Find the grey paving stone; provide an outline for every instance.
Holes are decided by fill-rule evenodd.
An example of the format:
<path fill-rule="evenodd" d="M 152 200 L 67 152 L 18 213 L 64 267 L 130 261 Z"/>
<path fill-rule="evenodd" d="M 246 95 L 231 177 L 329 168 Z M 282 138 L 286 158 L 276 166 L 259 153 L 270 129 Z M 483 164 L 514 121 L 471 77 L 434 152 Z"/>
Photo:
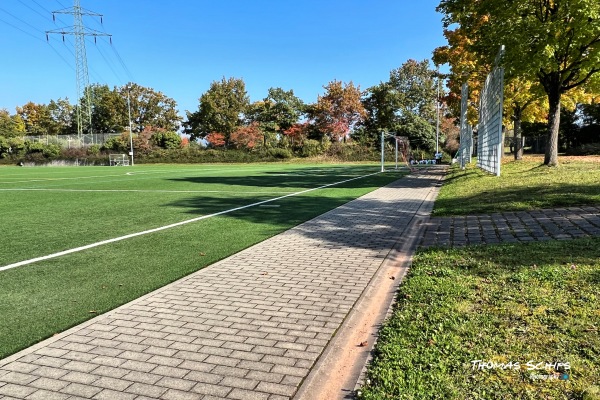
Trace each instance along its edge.
<path fill-rule="evenodd" d="M 384 259 L 440 176 L 435 172 L 393 183 L 258 244 L 125 306 L 101 316 L 42 347 L 35 353 L 25 351 L 20 359 L 1 368 L 11 373 L 32 374 L 33 381 L 22 377 L 27 396 L 40 389 L 28 386 L 37 379 L 46 390 L 56 384 L 62 394 L 82 398 L 113 399 L 209 399 L 214 398 L 279 400 L 293 395 Z M 481 235 L 481 229 L 468 229 L 467 222 L 485 221 L 486 231 L 494 219 L 456 218 L 459 228 L 442 218 L 434 220 L 453 232 L 443 232 L 433 223 L 429 243 L 442 238 L 442 242 L 466 243 L 467 235 Z M 20 390 L 17 383 L 8 383 L 0 387 L 12 397 Z"/>

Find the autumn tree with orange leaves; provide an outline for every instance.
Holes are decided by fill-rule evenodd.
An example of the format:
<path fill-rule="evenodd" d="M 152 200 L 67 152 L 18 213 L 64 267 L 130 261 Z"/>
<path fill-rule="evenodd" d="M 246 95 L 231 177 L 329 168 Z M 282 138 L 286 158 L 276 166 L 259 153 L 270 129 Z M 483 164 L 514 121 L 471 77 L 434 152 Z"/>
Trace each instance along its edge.
<path fill-rule="evenodd" d="M 317 129 L 324 135 L 328 137 L 333 141 L 337 141 L 346 140 L 355 125 L 366 117 L 366 111 L 361 101 L 362 94 L 359 86 L 355 86 L 352 82 L 344 84 L 340 81 L 334 80 L 323 87 L 326 91 L 323 96 L 319 96 L 316 104 L 309 110 L 309 114 Z"/>

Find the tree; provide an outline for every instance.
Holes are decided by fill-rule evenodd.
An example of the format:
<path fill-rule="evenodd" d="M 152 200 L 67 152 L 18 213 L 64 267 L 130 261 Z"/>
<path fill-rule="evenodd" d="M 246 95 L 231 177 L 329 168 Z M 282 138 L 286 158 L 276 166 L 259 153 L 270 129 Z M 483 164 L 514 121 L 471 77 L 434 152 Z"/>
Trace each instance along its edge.
<path fill-rule="evenodd" d="M 236 148 L 242 148 L 250 150 L 255 148 L 259 146 L 263 141 L 263 133 L 261 130 L 258 122 L 254 122 L 249 125 L 245 126 L 240 126 L 231 134 L 230 141 Z"/>
<path fill-rule="evenodd" d="M 47 107 L 54 124 L 56 135 L 65 134 L 73 134 L 77 132 L 75 124 L 75 107 L 66 99 L 59 98 L 57 101 L 51 100 Z"/>
<path fill-rule="evenodd" d="M 381 131 L 395 132 L 399 129 L 397 111 L 399 107 L 397 99 L 394 90 L 389 82 L 381 82 L 381 83 L 368 89 L 362 102 L 366 112 L 366 117 L 363 123 L 364 130 L 359 130 L 353 134 L 353 138 L 360 136 L 360 141 L 368 145 L 377 145 L 379 142 L 379 136 Z"/>
<path fill-rule="evenodd" d="M 0 109 L 0 135 L 6 138 L 10 138 L 24 135 L 25 131 L 25 125 L 21 118 L 18 114 L 12 116 L 7 109 Z"/>
<path fill-rule="evenodd" d="M 243 122 L 242 116 L 249 106 L 249 98 L 246 91 L 244 80 L 231 77 L 226 80 L 224 76 L 220 81 L 213 81 L 208 90 L 200 97 L 198 111 L 191 113 L 186 110 L 187 118 L 185 125 L 185 132 L 191 135 L 191 140 L 204 137 L 212 133 L 218 133 L 222 134 L 226 145 L 228 144 L 231 135 Z"/>
<path fill-rule="evenodd" d="M 225 146 L 226 142 L 225 139 L 225 135 L 222 134 L 217 132 L 213 132 L 205 136 L 206 141 L 212 146 L 215 147 L 221 147 Z"/>
<path fill-rule="evenodd" d="M 322 96 L 318 96 L 317 103 L 312 107 L 310 111 L 316 127 L 333 141 L 345 140 L 348 136 L 355 125 L 361 121 L 366 117 L 366 111 L 361 101 L 361 93 L 359 85 L 355 87 L 353 83 L 344 84 L 340 81 L 335 80 L 324 86 L 326 93 Z"/>
<path fill-rule="evenodd" d="M 47 105 L 43 104 L 38 104 L 31 102 L 29 102 L 21 107 L 17 107 L 17 113 L 25 124 L 25 129 L 28 134 L 33 135 L 46 135 L 52 132 L 52 119 Z"/>
<path fill-rule="evenodd" d="M 182 118 L 178 114 L 177 105 L 176 101 L 159 91 L 133 83 L 130 83 L 115 90 L 120 94 L 121 100 L 117 100 L 111 97 L 114 107 L 120 107 L 118 114 L 122 117 L 121 121 L 127 121 L 128 111 L 127 101 L 129 95 L 131 107 L 131 115 L 134 125 L 133 132 L 142 132 L 146 127 L 161 128 L 170 131 L 177 131 L 180 127 Z"/>
<path fill-rule="evenodd" d="M 282 132 L 288 129 L 298 122 L 304 111 L 304 104 L 302 100 L 295 96 L 293 90 L 285 91 L 280 88 L 270 88 L 267 97 L 263 100 L 266 106 L 265 115 L 265 120 L 273 122 L 277 125 L 277 131 Z"/>
<path fill-rule="evenodd" d="M 308 121 L 303 123 L 297 123 L 293 125 L 282 133 L 286 136 L 285 137 L 289 139 L 289 143 L 290 143 L 292 147 L 297 146 L 302 146 L 303 142 L 307 139 L 308 135 Z"/>
<path fill-rule="evenodd" d="M 448 46 L 442 46 L 435 49 L 433 59 L 436 64 L 449 64 L 450 72 L 447 76 L 447 87 L 451 90 L 445 98 L 452 115 L 458 118 L 460 115 L 462 84 L 467 82 L 469 89 L 469 96 L 467 118 L 471 125 L 475 125 L 478 117 L 477 105 L 484 82 L 492 67 L 486 61 L 472 50 L 473 44 L 473 38 L 469 37 L 464 27 L 459 26 L 452 30 L 446 28 L 444 34 L 448 42 Z M 504 102 L 504 114 L 509 117 L 505 120 L 505 125 L 512 124 L 514 135 L 514 156 L 516 160 L 521 159 L 523 151 L 522 146 L 521 124 L 524 119 L 528 122 L 534 122 L 546 117 L 545 104 L 540 100 L 543 96 L 540 85 L 533 81 L 517 77 L 509 77 L 505 79 Z"/>
<path fill-rule="evenodd" d="M 435 79 L 437 73 L 430 69 L 428 60 L 420 61 L 408 60 L 400 67 L 391 71 L 389 80 L 369 89 L 363 101 L 368 117 L 364 123 L 364 127 L 368 130 L 371 143 L 378 143 L 380 131 L 395 132 L 403 136 L 408 136 L 412 146 L 430 151 L 435 149 L 436 143 L 435 129 L 436 117 L 436 101 L 437 91 Z M 363 137 L 363 141 L 367 140 Z"/>
<path fill-rule="evenodd" d="M 176 132 L 168 131 L 162 129 L 158 129 L 151 135 L 150 140 L 155 146 L 165 149 L 173 149 L 180 148 L 182 143 L 182 139 Z"/>
<path fill-rule="evenodd" d="M 585 87 L 592 77 L 600 71 L 600 3 L 596 0 L 532 0 L 508 3 L 503 0 L 489 0 L 485 2 L 470 0 L 443 0 L 438 7 L 438 11 L 443 13 L 445 27 L 457 23 L 473 41 L 469 48 L 484 59 L 489 65 L 501 45 L 506 45 L 506 53 L 503 61 L 508 77 L 519 77 L 526 80 L 537 80 L 543 88 L 549 104 L 548 127 L 548 137 L 544 164 L 551 166 L 558 164 L 558 137 L 560 122 L 561 99 L 564 94 L 577 87 Z"/>
<path fill-rule="evenodd" d="M 294 95 L 293 90 L 286 91 L 280 88 L 270 88 L 267 97 L 250 105 L 245 114 L 249 123 L 254 122 L 258 122 L 264 134 L 264 145 L 267 146 L 271 143 L 275 143 L 278 136 L 298 122 L 303 115 L 305 106 L 301 99 Z"/>
<path fill-rule="evenodd" d="M 89 97 L 91 104 L 92 115 L 91 117 L 93 132 L 98 133 L 107 133 L 122 132 L 128 124 L 128 118 L 126 98 L 123 98 L 116 88 L 112 90 L 106 85 L 93 84 L 86 88 L 86 94 L 81 100 L 85 107 Z M 87 125 L 87 121 L 82 122 Z"/>

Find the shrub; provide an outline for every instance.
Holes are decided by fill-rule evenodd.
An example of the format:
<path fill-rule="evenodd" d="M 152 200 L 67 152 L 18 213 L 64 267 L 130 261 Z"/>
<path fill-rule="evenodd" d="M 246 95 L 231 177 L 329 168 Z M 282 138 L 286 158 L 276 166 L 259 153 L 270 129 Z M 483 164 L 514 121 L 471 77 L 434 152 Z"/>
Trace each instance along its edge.
<path fill-rule="evenodd" d="M 119 136 L 117 137 L 111 137 L 104 143 L 103 148 L 103 149 L 111 151 L 121 152 L 125 152 L 127 150 L 128 144 L 123 136 Z"/>
<path fill-rule="evenodd" d="M 46 158 L 50 159 L 54 159 L 59 157 L 61 153 L 61 150 L 59 146 L 55 144 L 47 144 L 49 145 L 45 145 L 42 151 L 42 153 Z"/>
<path fill-rule="evenodd" d="M 158 131 L 153 133 L 150 139 L 153 144 L 158 147 L 165 149 L 176 149 L 181 147 L 182 140 L 180 136 L 176 133 L 171 131 Z"/>
<path fill-rule="evenodd" d="M 97 156 L 100 152 L 101 147 L 98 145 L 92 145 L 87 148 L 87 154 Z"/>
<path fill-rule="evenodd" d="M 580 146 L 573 148 L 567 149 L 566 152 L 567 155 L 581 156 L 586 155 L 600 155 L 600 143 L 590 143 L 588 144 L 584 144 Z"/>
<path fill-rule="evenodd" d="M 307 139 L 309 140 L 305 140 L 301 149 L 301 155 L 304 157 L 314 157 L 322 154 L 323 153 L 323 149 L 320 142 L 316 140 L 312 139 Z"/>
<path fill-rule="evenodd" d="M 279 148 L 273 148 L 268 151 L 268 155 L 276 159 L 289 159 L 293 157 L 292 153 L 289 149 Z"/>

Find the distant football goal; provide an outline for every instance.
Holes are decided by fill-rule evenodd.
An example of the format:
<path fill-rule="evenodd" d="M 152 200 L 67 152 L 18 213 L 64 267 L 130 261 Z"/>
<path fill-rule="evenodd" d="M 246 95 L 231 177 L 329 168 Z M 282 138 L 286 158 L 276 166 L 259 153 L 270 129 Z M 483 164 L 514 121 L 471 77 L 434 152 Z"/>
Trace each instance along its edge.
<path fill-rule="evenodd" d="M 127 155 L 125 154 L 109 154 L 109 165 L 112 166 L 128 166 L 129 164 L 129 159 Z"/>

